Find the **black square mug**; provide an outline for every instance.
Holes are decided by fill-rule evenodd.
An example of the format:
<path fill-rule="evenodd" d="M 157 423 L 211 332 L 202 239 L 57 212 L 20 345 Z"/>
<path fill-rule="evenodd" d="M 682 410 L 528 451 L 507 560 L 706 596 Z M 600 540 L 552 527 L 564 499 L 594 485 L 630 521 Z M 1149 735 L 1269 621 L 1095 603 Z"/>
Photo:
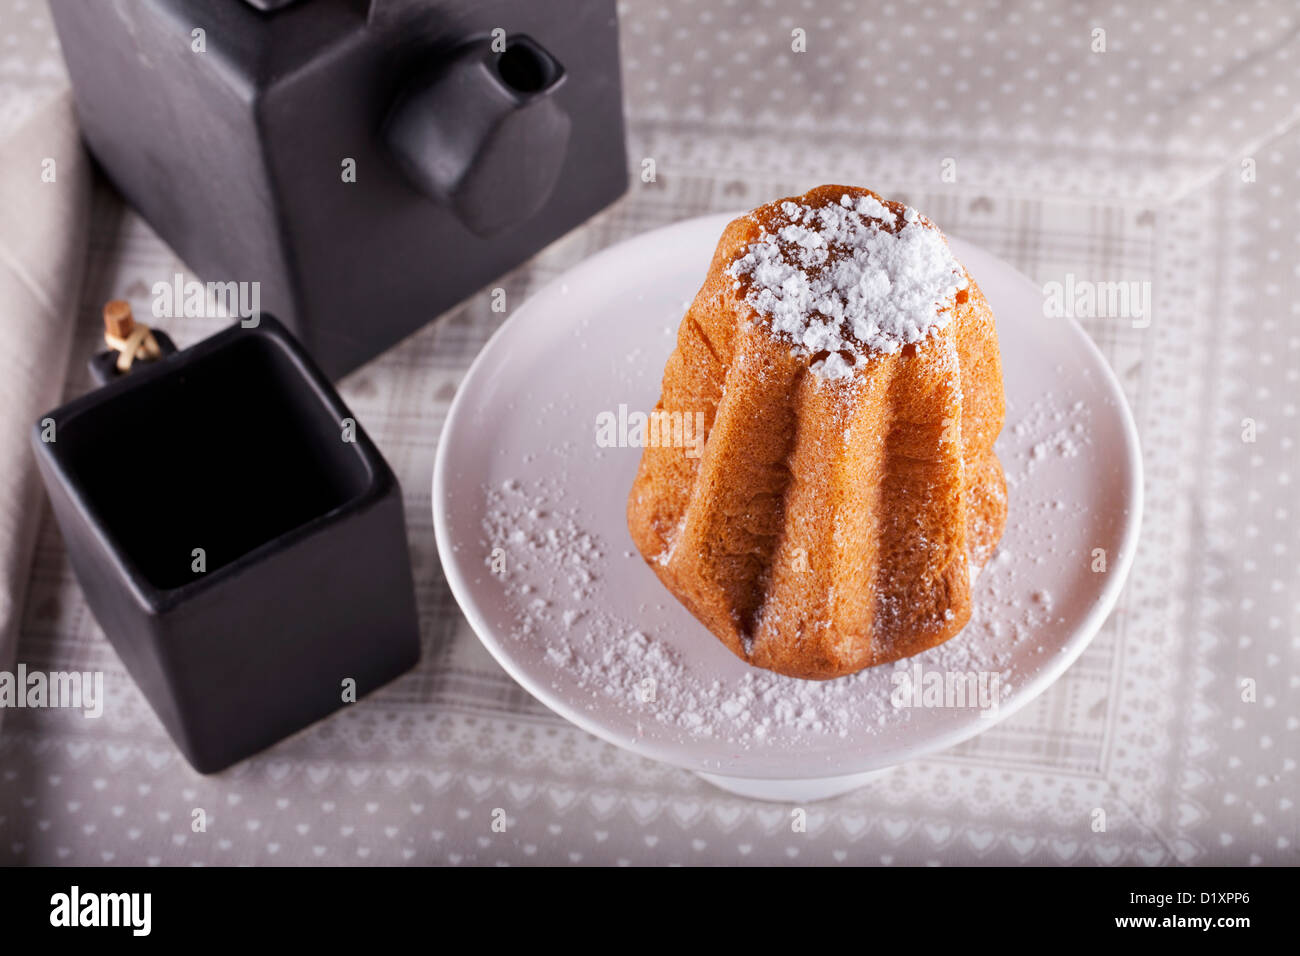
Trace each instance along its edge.
<path fill-rule="evenodd" d="M 419 658 L 419 629 L 401 495 L 395 475 L 327 380 L 291 335 L 274 319 L 264 314 L 255 328 L 232 327 L 190 348 L 150 363 L 45 415 L 33 430 L 33 446 L 76 577 L 100 626 L 187 760 L 201 773 L 215 772 L 301 729 L 410 669 Z"/>

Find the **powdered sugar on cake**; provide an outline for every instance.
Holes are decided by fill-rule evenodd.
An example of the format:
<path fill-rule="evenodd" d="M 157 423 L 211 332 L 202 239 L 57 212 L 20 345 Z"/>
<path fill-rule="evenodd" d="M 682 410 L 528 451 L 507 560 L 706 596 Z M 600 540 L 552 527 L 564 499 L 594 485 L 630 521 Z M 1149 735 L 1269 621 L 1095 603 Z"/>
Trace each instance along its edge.
<path fill-rule="evenodd" d="M 728 269 L 740 289 L 742 276 L 749 280 L 746 300 L 797 353 L 819 357 L 812 369 L 821 378 L 847 378 L 870 352 L 895 353 L 907 344 L 918 343 L 951 321 L 955 296 L 969 284 L 964 268 L 954 258 L 941 232 L 908 206 L 899 225 L 897 214 L 873 195 L 854 198 L 846 193 L 836 202 L 813 208 L 789 200 L 780 205 L 778 214 L 762 226 L 762 233 Z"/>

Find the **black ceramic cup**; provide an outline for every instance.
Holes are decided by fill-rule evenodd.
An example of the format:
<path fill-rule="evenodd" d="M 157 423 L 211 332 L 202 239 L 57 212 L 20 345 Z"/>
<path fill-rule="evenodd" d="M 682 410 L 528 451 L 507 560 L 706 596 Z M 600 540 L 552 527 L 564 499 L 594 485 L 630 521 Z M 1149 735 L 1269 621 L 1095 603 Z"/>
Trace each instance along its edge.
<path fill-rule="evenodd" d="M 33 430 L 33 446 L 75 574 L 101 627 L 188 761 L 202 773 L 216 772 L 311 724 L 410 669 L 419 657 L 418 622 L 399 482 L 313 361 L 279 323 L 264 314 L 256 328 L 233 327 L 50 411 Z"/>

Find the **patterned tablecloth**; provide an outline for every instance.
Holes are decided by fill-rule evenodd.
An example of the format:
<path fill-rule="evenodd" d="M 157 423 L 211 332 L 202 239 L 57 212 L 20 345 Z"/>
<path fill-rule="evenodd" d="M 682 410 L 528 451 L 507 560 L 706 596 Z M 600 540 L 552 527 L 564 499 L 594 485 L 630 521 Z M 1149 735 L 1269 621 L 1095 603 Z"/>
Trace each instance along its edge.
<path fill-rule="evenodd" d="M 103 670 L 108 698 L 101 720 L 64 710 L 9 711 L 0 736 L 0 863 L 945 863 L 1296 863 L 1300 605 L 1297 601 L 1297 382 L 1300 377 L 1300 133 L 1300 17 L 1290 2 L 863 3 L 634 0 L 620 9 L 632 185 L 626 198 L 501 280 L 512 303 L 606 244 L 682 218 L 755 204 L 826 181 L 858 182 L 919 207 L 944 228 L 1007 259 L 1037 281 L 1150 282 L 1152 321 L 1100 317 L 1082 321 L 1121 379 L 1143 438 L 1147 505 L 1139 554 L 1120 604 L 1082 658 L 1035 703 L 960 747 L 894 769 L 869 788 L 807 808 L 807 832 L 792 832 L 790 808 L 731 797 L 688 773 L 632 756 L 580 732 L 533 701 L 485 653 L 459 613 L 438 565 L 430 518 L 432 455 L 451 398 L 470 361 L 502 319 L 483 292 L 345 380 L 340 390 L 397 471 L 405 492 L 424 642 L 420 667 L 366 700 L 218 776 L 200 777 L 180 758 L 88 612 L 47 509 L 32 562 L 17 657 L 35 670 Z M 67 374 L 67 395 L 88 389 L 83 358 L 96 346 L 99 304 L 120 295 L 146 308 L 152 282 L 186 268 L 103 186 L 96 187 L 87 271 Z M 66 83 L 46 11 L 34 0 L 0 1 L 0 128 L 15 125 Z M 221 323 L 187 318 L 169 330 L 185 346 Z M 191 812 L 206 809 L 207 833 L 192 832 Z M 656 160 L 655 182 L 638 177 L 644 158 Z M 503 834 L 491 827 L 498 807 L 510 822 Z M 1106 811 L 1106 831 L 1093 831 L 1096 808 Z"/>

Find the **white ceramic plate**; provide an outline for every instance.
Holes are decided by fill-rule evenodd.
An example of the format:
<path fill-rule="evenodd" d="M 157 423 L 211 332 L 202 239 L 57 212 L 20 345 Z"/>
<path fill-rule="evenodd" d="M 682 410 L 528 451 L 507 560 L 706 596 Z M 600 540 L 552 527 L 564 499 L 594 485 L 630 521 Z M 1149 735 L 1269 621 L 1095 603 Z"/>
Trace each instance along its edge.
<path fill-rule="evenodd" d="M 460 386 L 441 436 L 434 476 L 433 505 L 439 552 L 451 589 L 483 645 L 520 684 L 556 713 L 609 742 L 696 772 L 739 793 L 779 799 L 823 797 L 859 784 L 872 772 L 959 743 L 1009 715 L 1037 696 L 1077 658 L 1115 603 L 1136 548 L 1141 508 L 1141 463 L 1135 428 L 1117 382 L 1096 347 L 1072 320 L 1043 318 L 1041 290 L 1009 266 L 970 244 L 952 238 L 952 249 L 980 284 L 997 318 L 1009 415 L 996 449 L 1008 475 L 1010 519 L 998 553 L 977 581 L 973 621 L 953 641 L 908 661 L 824 684 L 775 678 L 736 659 L 668 593 L 634 550 L 625 523 L 626 498 L 642 452 L 638 447 L 602 447 L 597 438 L 598 415 L 653 408 L 678 323 L 702 282 L 727 214 L 680 222 L 604 250 L 542 289 L 510 318 L 484 348 Z M 902 691 L 897 667 L 919 676 L 981 673 L 992 696 L 974 707 L 948 696 L 941 706 L 895 706 Z"/>

